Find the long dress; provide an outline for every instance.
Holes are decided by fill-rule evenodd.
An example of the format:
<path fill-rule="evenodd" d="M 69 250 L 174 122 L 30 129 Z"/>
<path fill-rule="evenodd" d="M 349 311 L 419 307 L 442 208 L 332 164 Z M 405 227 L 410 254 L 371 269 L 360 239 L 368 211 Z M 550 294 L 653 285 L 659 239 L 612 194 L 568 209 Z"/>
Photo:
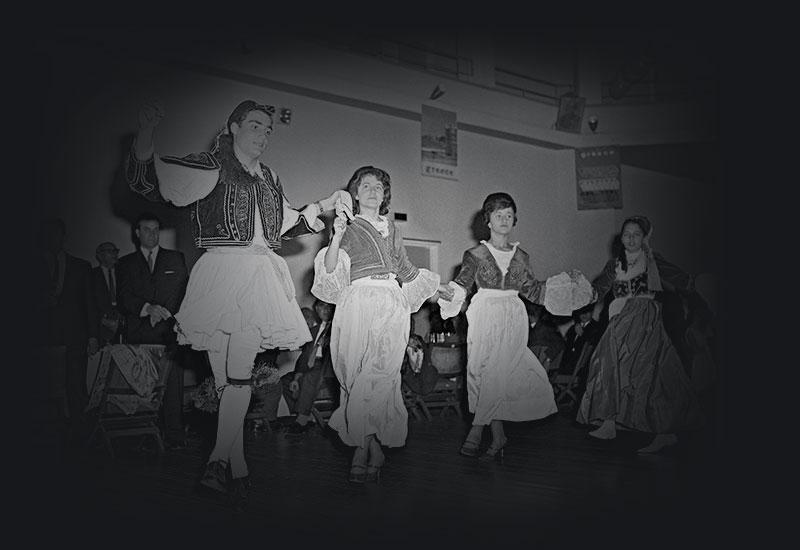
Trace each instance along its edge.
<path fill-rule="evenodd" d="M 498 250 L 486 241 L 465 252 L 460 272 L 451 284 L 456 295 L 451 303 L 440 301 L 443 318 L 456 315 L 474 282 L 478 288 L 466 312 L 468 322 L 467 339 L 468 358 L 467 373 L 468 409 L 474 413 L 474 425 L 485 425 L 494 420 L 525 421 L 543 418 L 557 411 L 553 391 L 545 369 L 527 345 L 528 333 L 528 319 L 526 309 L 520 295 L 535 303 L 546 303 L 547 282 L 536 280 L 530 267 L 527 254 L 514 243 L 511 251 Z M 579 302 L 563 305 L 571 310 L 587 304 L 593 295 L 570 292 L 569 299 L 577 298 Z M 582 286 L 589 287 L 584 277 Z"/>
<path fill-rule="evenodd" d="M 410 315 L 438 290 L 439 275 L 428 270 L 414 267 L 407 258 L 402 239 L 390 220 L 382 217 L 377 227 L 365 218 L 358 216 L 349 226 L 342 240 L 335 270 L 328 274 L 324 266 L 325 246 L 315 257 L 315 277 L 311 292 L 322 300 L 337 304 L 332 325 L 330 345 L 333 369 L 340 384 L 340 404 L 329 419 L 329 426 L 337 432 L 344 443 L 350 446 L 364 446 L 366 437 L 374 433 L 381 444 L 391 447 L 403 446 L 406 442 L 408 414 L 402 398 L 401 383 L 401 368 L 410 330 Z"/>
<path fill-rule="evenodd" d="M 694 390 L 677 352 L 664 328 L 660 304 L 654 299 L 654 293 L 661 280 L 677 288 L 688 288 L 690 277 L 659 256 L 646 254 L 652 259 L 642 263 L 638 270 L 622 271 L 618 262 L 610 261 L 596 287 L 601 298 L 611 289 L 615 297 L 609 308 L 609 323 L 597 346 L 590 361 L 586 387 L 577 416 L 577 421 L 586 424 L 598 424 L 607 419 L 615 418 L 617 424 L 628 428 L 651 433 L 671 433 L 695 427 L 700 423 L 700 411 Z"/>

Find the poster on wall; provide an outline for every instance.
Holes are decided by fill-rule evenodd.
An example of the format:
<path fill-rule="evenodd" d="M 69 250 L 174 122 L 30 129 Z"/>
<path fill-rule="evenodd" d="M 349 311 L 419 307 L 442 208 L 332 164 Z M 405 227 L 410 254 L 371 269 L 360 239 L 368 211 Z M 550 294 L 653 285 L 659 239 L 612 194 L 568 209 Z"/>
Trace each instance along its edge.
<path fill-rule="evenodd" d="M 458 180 L 457 161 L 457 130 L 456 113 L 428 106 L 422 104 L 421 121 L 421 153 L 422 157 L 421 168 L 423 176 L 435 177 L 454 180 Z"/>
<path fill-rule="evenodd" d="M 622 209 L 620 150 L 618 146 L 601 146 L 603 147 L 580 148 L 575 150 L 575 158 L 577 189 L 577 204 L 578 210 L 591 209 Z"/>

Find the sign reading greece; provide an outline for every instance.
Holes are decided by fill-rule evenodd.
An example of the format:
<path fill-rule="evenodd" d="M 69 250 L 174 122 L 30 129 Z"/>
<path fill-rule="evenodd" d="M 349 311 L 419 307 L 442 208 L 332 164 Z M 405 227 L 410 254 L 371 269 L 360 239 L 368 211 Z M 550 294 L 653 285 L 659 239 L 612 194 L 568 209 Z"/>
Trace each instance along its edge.
<path fill-rule="evenodd" d="M 622 208 L 620 151 L 618 146 L 602 146 L 604 147 L 580 148 L 575 151 L 576 180 L 577 184 L 577 206 L 579 210 L 586 209 L 597 209 Z"/>
<path fill-rule="evenodd" d="M 454 180 L 458 180 L 457 161 L 457 130 L 456 113 L 428 106 L 422 104 L 421 129 L 421 170 L 423 176 L 436 177 Z"/>

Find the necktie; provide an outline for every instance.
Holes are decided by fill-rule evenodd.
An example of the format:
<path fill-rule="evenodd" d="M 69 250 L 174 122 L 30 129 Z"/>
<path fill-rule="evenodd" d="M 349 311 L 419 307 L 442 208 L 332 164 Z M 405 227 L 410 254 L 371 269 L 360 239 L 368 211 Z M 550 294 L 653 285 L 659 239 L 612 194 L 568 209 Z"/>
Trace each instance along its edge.
<path fill-rule="evenodd" d="M 113 268 L 108 268 L 109 288 L 109 292 L 112 304 L 112 305 L 116 305 L 116 290 L 114 270 Z"/>
<path fill-rule="evenodd" d="M 309 368 L 313 368 L 315 364 L 318 354 L 320 358 L 323 355 L 320 352 L 325 330 L 327 330 L 327 323 L 323 321 L 313 345 L 312 352 L 309 356 L 307 364 Z"/>
<path fill-rule="evenodd" d="M 148 262 L 150 273 L 153 273 L 154 269 L 153 250 L 151 249 L 148 254 Z"/>

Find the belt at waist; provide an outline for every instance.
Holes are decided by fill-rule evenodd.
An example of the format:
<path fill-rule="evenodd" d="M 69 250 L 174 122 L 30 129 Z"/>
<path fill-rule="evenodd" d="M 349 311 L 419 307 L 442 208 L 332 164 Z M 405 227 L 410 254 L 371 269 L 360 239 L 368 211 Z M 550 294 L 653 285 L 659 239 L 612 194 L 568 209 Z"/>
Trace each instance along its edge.
<path fill-rule="evenodd" d="M 386 273 L 384 274 L 377 274 L 363 277 L 356 279 L 351 282 L 352 285 L 362 285 L 385 286 L 397 286 L 398 284 L 396 280 L 396 274 L 392 273 Z"/>
<path fill-rule="evenodd" d="M 244 247 L 234 246 L 211 247 L 206 249 L 206 253 L 221 254 L 250 255 L 261 255 L 276 254 L 271 248 L 261 245 L 252 244 Z"/>
<path fill-rule="evenodd" d="M 517 296 L 520 290 L 508 289 L 501 289 L 483 288 L 479 288 L 475 296 L 496 297 L 508 297 Z"/>

